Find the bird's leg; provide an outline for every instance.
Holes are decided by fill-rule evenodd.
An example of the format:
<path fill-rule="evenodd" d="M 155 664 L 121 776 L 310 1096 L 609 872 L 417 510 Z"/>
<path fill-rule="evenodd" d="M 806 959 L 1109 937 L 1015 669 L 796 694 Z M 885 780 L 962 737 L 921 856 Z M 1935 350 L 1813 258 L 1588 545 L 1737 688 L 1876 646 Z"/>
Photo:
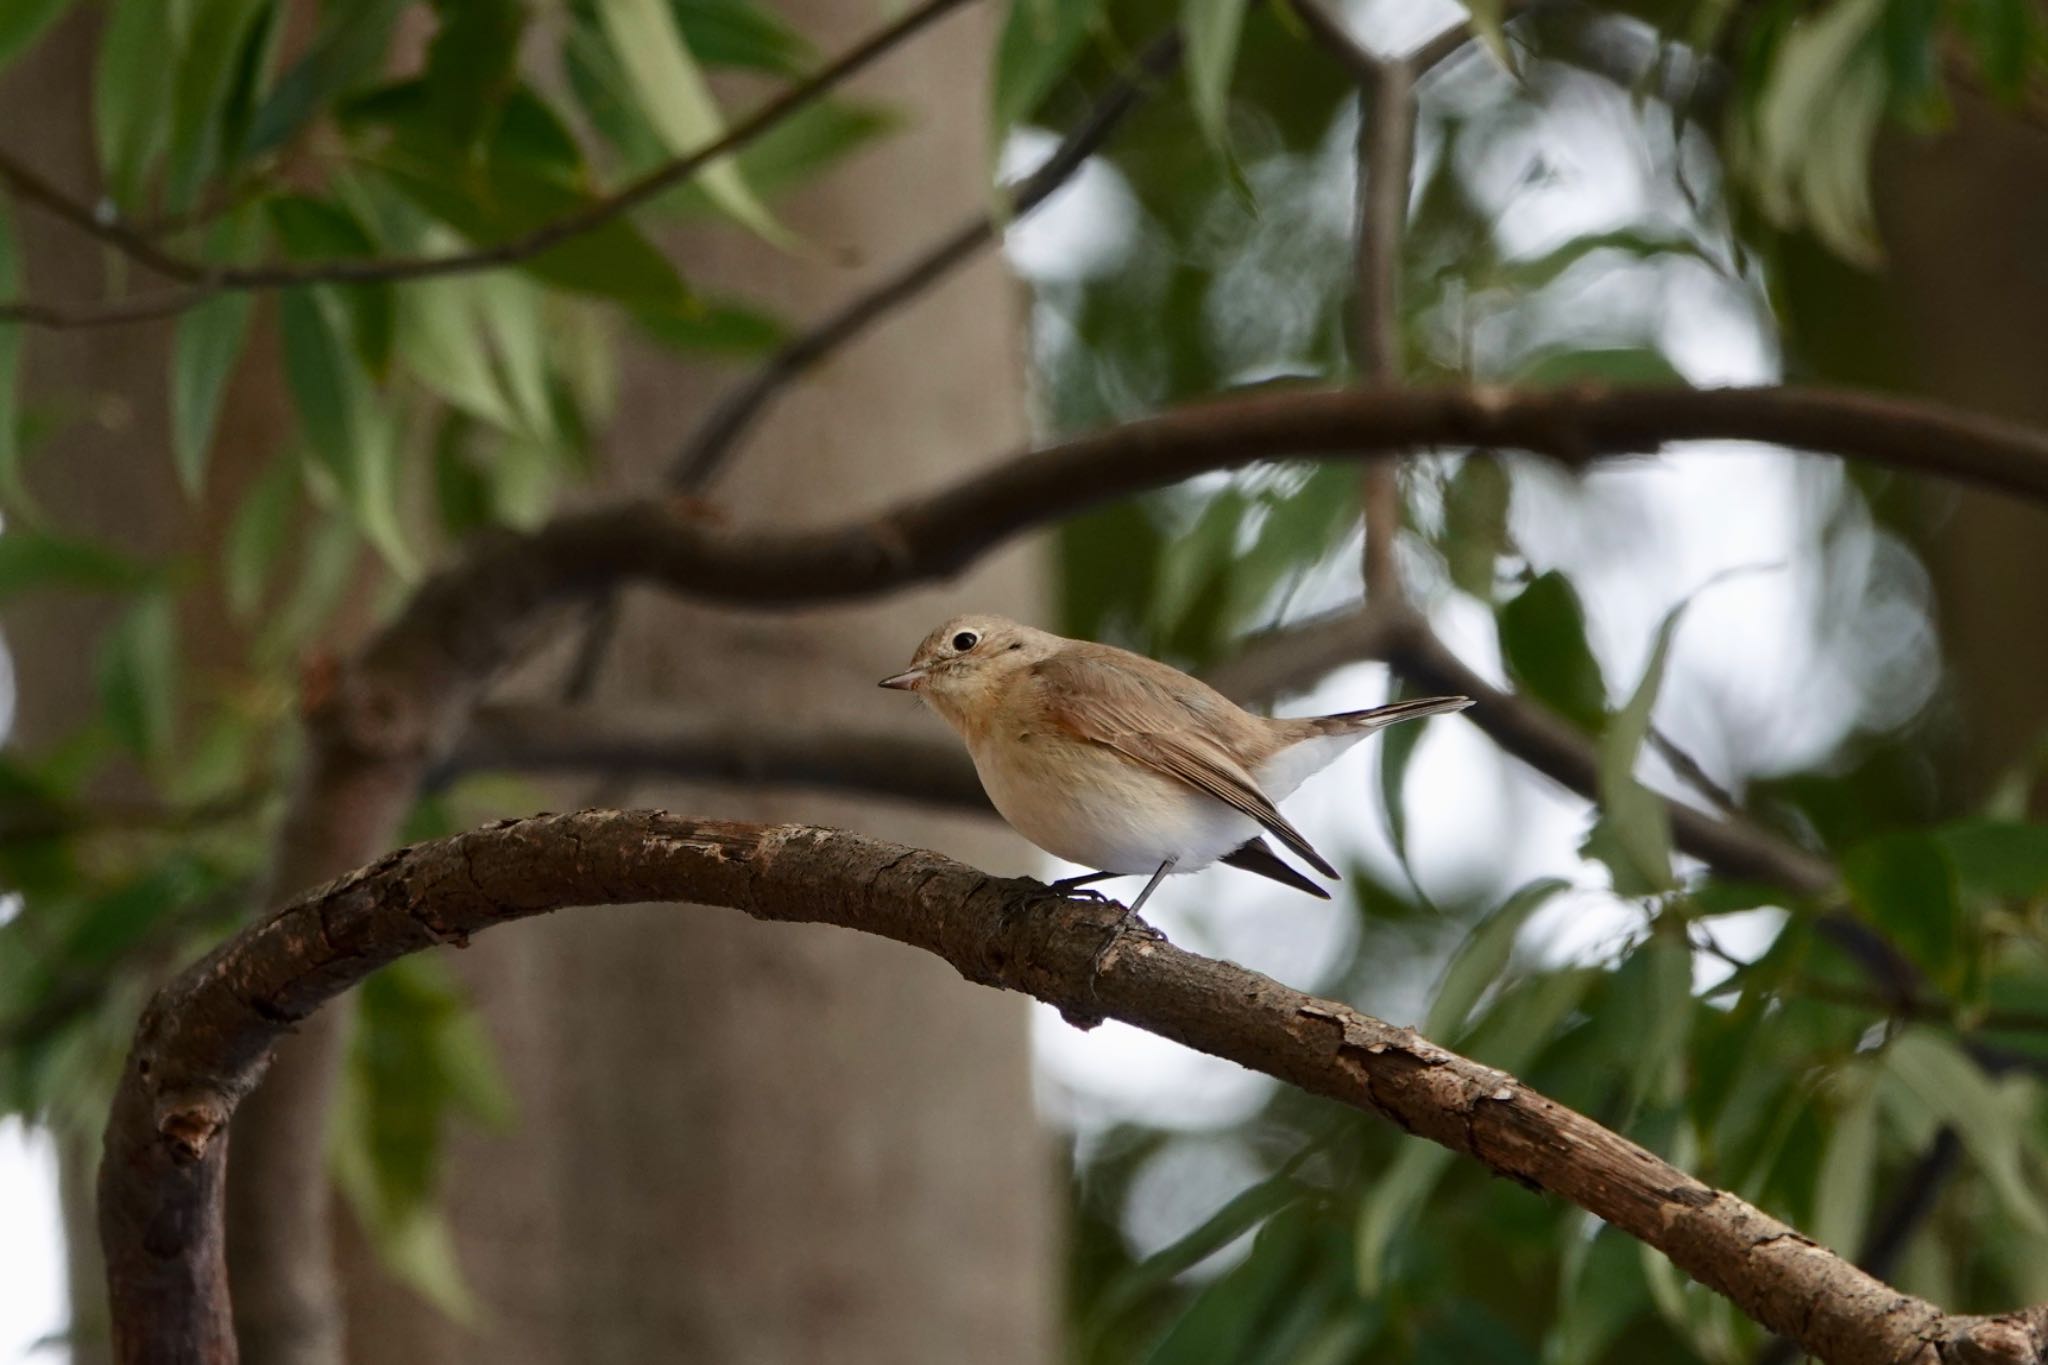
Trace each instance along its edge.
<path fill-rule="evenodd" d="M 1168 857 L 1160 866 L 1142 890 L 1140 894 L 1130 905 L 1126 913 L 1126 919 L 1136 916 L 1146 901 L 1178 862 L 1177 857 Z"/>
<path fill-rule="evenodd" d="M 1049 884 L 1049 889 L 1062 896 L 1071 898 L 1075 892 L 1087 887 L 1092 883 L 1108 879 L 1118 874 L 1104 872 L 1089 874 L 1057 880 Z M 1097 901 L 1107 900 L 1098 892 L 1088 891 L 1087 897 Z"/>
<path fill-rule="evenodd" d="M 1105 956 L 1137 915 L 1141 907 L 1178 862 L 1177 856 L 1164 860 L 1135 900 L 1125 909 L 1111 927 L 1107 938 L 1091 960 L 1090 989 L 1092 994 Z"/>

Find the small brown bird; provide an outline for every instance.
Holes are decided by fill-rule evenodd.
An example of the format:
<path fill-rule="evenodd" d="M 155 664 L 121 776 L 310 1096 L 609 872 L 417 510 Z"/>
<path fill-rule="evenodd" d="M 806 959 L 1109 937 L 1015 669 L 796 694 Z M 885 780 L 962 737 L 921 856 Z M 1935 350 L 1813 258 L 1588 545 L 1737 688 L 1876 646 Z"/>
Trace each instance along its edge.
<path fill-rule="evenodd" d="M 914 691 L 964 738 L 986 792 L 999 813 L 1034 844 L 1058 857 L 1099 871 L 1056 884 L 1063 891 L 1116 875 L 1151 875 L 1129 912 L 1136 913 L 1166 874 L 1194 872 L 1220 860 L 1327 899 L 1328 892 L 1281 859 L 1260 835 L 1268 832 L 1328 878 L 1339 874 L 1280 813 L 1275 804 L 1364 736 L 1396 722 L 1464 709 L 1472 703 L 1462 696 L 1427 698 L 1323 717 L 1282 719 L 1251 715 L 1199 680 L 1152 659 L 1115 647 L 1061 637 L 995 616 L 962 616 L 933 631 L 917 649 L 908 670 L 882 680 L 881 687 Z"/>

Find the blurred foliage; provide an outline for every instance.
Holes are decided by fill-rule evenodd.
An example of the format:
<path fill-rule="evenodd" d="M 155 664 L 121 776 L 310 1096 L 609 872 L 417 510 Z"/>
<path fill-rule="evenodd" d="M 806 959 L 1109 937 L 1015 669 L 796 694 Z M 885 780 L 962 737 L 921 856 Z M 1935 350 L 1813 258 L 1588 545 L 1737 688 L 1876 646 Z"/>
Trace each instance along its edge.
<path fill-rule="evenodd" d="M 1517 885 L 1425 895 L 1357 870 L 1350 946 L 1313 986 L 1378 1009 L 1419 981 L 1425 1030 L 1851 1251 L 1942 1125 L 1963 1136 L 1965 1164 L 1900 1250 L 1900 1287 L 1965 1310 L 2047 1298 L 2047 834 L 2010 803 L 1967 810 L 1941 785 L 1919 701 L 1872 721 L 1854 707 L 1820 745 L 1737 744 L 1740 716 L 1698 726 L 1751 815 L 1842 866 L 1841 891 L 1806 903 L 1714 876 L 1672 851 L 1652 733 L 1710 691 L 1684 647 L 1680 594 L 1617 647 L 1611 588 L 1659 559 L 1607 490 L 1494 450 L 1445 450 L 1406 465 L 1400 563 L 1419 604 L 1498 652 L 1498 675 L 1582 734 L 1598 755 L 1601 793 L 1578 863 Z M 903 112 L 826 98 L 700 178 L 507 270 L 213 297 L 176 321 L 163 458 L 187 498 L 224 508 L 220 563 L 150 562 L 50 519 L 29 494 L 46 436 L 79 418 L 64 395 L 20 390 L 20 357 L 44 338 L 0 326 L 0 603 L 34 591 L 111 600 L 91 723 L 0 771 L 0 1107 L 93 1132 L 140 999 L 244 911 L 295 760 L 295 676 L 367 578 L 385 603 L 463 536 L 539 520 L 593 471 L 612 412 L 617 324 L 690 357 L 745 364 L 786 339 L 795 323 L 680 272 L 662 240 L 673 225 L 716 223 L 794 247 L 775 202 L 897 128 Z M 1637 1 L 1620 6 L 1472 7 L 1481 42 L 1425 80 L 1398 321 L 1410 380 L 1602 385 L 1699 378 L 1670 321 L 1701 296 L 1802 360 L 1775 325 L 1802 259 L 1854 276 L 1875 266 L 1868 167 L 1882 125 L 1939 126 L 1960 80 L 2013 103 L 2038 95 L 2048 37 L 2034 0 Z M 105 0 L 92 107 L 100 211 L 199 261 L 370 261 L 495 244 L 582 209 L 721 130 L 724 80 L 801 77 L 820 47 L 757 0 L 326 0 L 289 36 L 283 0 Z M 1122 1126 L 1090 1138 L 1074 1175 L 1072 1356 L 1086 1362 L 1747 1360 L 1757 1330 L 1612 1229 L 1365 1117 L 1281 1090 L 1247 1121 L 1209 1134 Z M 1113 184 L 1085 257 L 1033 278 L 1034 360 L 1045 428 L 1070 432 L 1232 390 L 1348 376 L 1357 100 L 1285 9 L 1233 0 L 1011 0 L 991 57 L 992 164 L 1015 129 L 1070 127 L 1152 33 L 1182 25 L 1187 67 L 1129 120 L 1096 165 Z M 1066 625 L 1197 667 L 1255 630 L 1357 602 L 1357 473 L 1281 462 L 1099 509 L 1057 533 Z M 450 1314 L 474 1314 L 432 1200 L 450 1119 L 510 1120 L 488 1048 L 450 979 L 417 959 L 370 981 L 335 1128 L 336 1179 L 385 1258 Z M 1879 478 L 1841 482 L 1799 556 L 1815 581 L 1821 661 L 1861 672 L 1880 611 L 1905 600 Z M 225 486 L 211 459 L 230 376 L 252 346 L 274 347 L 297 425 L 256 476 Z M 1844 915 L 1896 943 L 1941 999 L 1903 1018 L 1821 924 Z M 1141 1247 L 1132 1214 L 1198 1148 L 1239 1177 L 1176 1195 L 1202 1205 L 1175 1236 Z M 1644 188 L 1634 211 L 1593 223 L 1555 208 L 1576 156 L 1632 166 Z M 1388 735 L 1379 766 L 1390 843 L 1407 861 L 1420 726 Z M 242 657 L 194 659 L 179 613 L 211 589 L 248 633 Z M 0 5 L 0 62 L 27 61 L 71 0 Z M 521 803 L 500 783 L 421 802 L 415 838 Z M 1558 951 L 1541 928 L 1591 895 L 1629 926 L 1595 947 Z M 1872 383 L 1898 383 L 1896 348 L 1851 311 L 1835 320 Z M 0 296 L 35 293 L 11 226 L 27 206 L 0 203 Z M 1719 947 L 1723 926 L 1764 906 L 1783 921 L 1747 956 Z M 1560 556 L 1561 524 L 1607 532 Z"/>

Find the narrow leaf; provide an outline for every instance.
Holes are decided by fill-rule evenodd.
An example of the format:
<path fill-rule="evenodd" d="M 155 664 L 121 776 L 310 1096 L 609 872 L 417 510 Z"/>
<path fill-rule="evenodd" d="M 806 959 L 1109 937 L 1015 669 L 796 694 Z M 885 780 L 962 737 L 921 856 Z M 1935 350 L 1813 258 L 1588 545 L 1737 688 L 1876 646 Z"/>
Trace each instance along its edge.
<path fill-rule="evenodd" d="M 1448 964 L 1425 1021 L 1424 1032 L 1430 1038 L 1448 1042 L 1463 1036 L 1468 1016 L 1489 987 L 1498 981 L 1507 967 L 1521 927 L 1533 913 L 1570 885 L 1559 878 L 1545 878 L 1528 884 L 1512 894 L 1473 929 Z"/>
<path fill-rule="evenodd" d="M 10 0 L 4 5 L 0 5 L 0 66 L 4 66 L 36 41 L 53 21 L 68 7 L 72 0 Z"/>
<path fill-rule="evenodd" d="M 274 458 L 248 491 L 229 528 L 223 547 L 223 575 L 229 608 L 239 618 L 248 620 L 262 603 L 272 575 L 291 536 L 294 514 L 299 504 L 300 475 L 294 458 Z"/>
<path fill-rule="evenodd" d="M 247 293 L 224 293 L 185 313 L 178 322 L 173 345 L 170 391 L 174 459 L 180 482 L 189 497 L 197 499 L 201 493 L 220 403 L 244 344 L 253 300 Z"/>
<path fill-rule="evenodd" d="M 1228 147 L 1227 116 L 1230 86 L 1248 0 L 1183 0 L 1181 11 L 1187 46 L 1187 74 L 1196 117 L 1211 144 L 1219 148 Z"/>
<path fill-rule="evenodd" d="M 597 0 L 600 15 L 612 48 L 652 122 L 672 152 L 687 156 L 714 141 L 723 132 L 723 121 L 709 87 L 675 23 L 673 14 L 664 0 Z M 697 179 L 727 213 L 765 238 L 785 244 L 792 239 L 754 195 L 732 157 L 722 157 L 699 170 Z"/>
<path fill-rule="evenodd" d="M 1881 837 L 1852 849 L 1844 859 L 1844 875 L 1857 904 L 1922 967 L 1939 977 L 1954 965 L 1960 932 L 1955 870 L 1940 842 L 1922 833 L 1906 833 Z"/>
<path fill-rule="evenodd" d="M 146 595 L 117 622 L 103 642 L 98 663 L 98 682 L 104 716 L 116 739 L 139 758 L 157 760 L 168 752 L 174 725 L 178 668 L 178 648 L 174 606 L 170 595 L 159 592 Z"/>
<path fill-rule="evenodd" d="M 1523 591 L 1500 608 L 1496 623 L 1506 669 L 1518 686 L 1589 734 L 1600 734 L 1607 720 L 1607 690 L 1599 665 L 1587 642 L 1585 617 L 1577 594 L 1568 579 L 1554 569 L 1537 577 Z"/>
<path fill-rule="evenodd" d="M 1635 779 L 1635 763 L 1650 727 L 1651 714 L 1661 686 L 1669 647 L 1685 606 L 1683 602 L 1669 612 L 1657 632 L 1646 668 L 1633 696 L 1613 717 L 1597 743 L 1597 774 L 1602 812 L 1587 849 L 1609 865 L 1617 894 L 1646 896 L 1672 888 L 1670 818 L 1662 800 Z"/>
<path fill-rule="evenodd" d="M 2024 1090 L 2008 1091 L 1990 1077 L 1953 1042 L 1921 1027 L 1905 1029 L 1882 1053 L 1885 1072 L 1903 1084 L 1925 1112 L 1953 1127 L 1990 1183 L 2006 1213 L 2032 1234 L 2048 1236 L 2048 1222 L 2039 1195 L 2028 1183 L 2023 1172 L 2023 1153 L 2029 1140 L 2032 1107 Z M 2029 1084 L 2023 1077 L 2008 1078 L 2022 1088 Z"/>

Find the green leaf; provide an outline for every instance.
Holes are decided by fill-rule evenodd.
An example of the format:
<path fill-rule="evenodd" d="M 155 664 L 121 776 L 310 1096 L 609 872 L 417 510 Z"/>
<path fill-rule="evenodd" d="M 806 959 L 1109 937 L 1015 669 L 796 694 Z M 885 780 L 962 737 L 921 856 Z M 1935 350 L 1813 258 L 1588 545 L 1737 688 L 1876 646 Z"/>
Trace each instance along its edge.
<path fill-rule="evenodd" d="M 1659 930 L 1633 952 L 1612 976 L 1610 1009 L 1627 1022 L 1631 1039 L 1629 1097 L 1639 1105 L 1670 1106 L 1684 1096 L 1685 1058 L 1695 1013 L 1692 991 L 1692 951 L 1684 936 L 1660 921 Z"/>
<path fill-rule="evenodd" d="M 1652 346 L 1546 350 L 1530 358 L 1513 377 L 1513 382 L 1534 387 L 1554 387 L 1577 383 L 1638 384 L 1684 383 L 1683 377 L 1662 350 Z"/>
<path fill-rule="evenodd" d="M 1279 1306 L 1292 1301 L 1312 1268 L 1309 1264 L 1311 1222 L 1300 1209 L 1272 1216 L 1257 1238 L 1251 1255 L 1202 1291 L 1146 1357 L 1147 1365 L 1202 1365 L 1206 1362 L 1247 1360 L 1268 1330 Z"/>
<path fill-rule="evenodd" d="M 300 475 L 293 458 L 274 458 L 249 489 L 231 524 L 223 545 L 223 578 L 229 607 L 236 617 L 247 621 L 262 603 L 273 571 L 291 537 L 299 499 Z"/>
<path fill-rule="evenodd" d="M 1181 19 L 1186 38 L 1186 69 L 1196 117 L 1210 143 L 1220 149 L 1228 146 L 1227 118 L 1230 87 L 1248 0 L 1181 0 Z"/>
<path fill-rule="evenodd" d="M 2025 1179 L 2022 1159 L 2030 1141 L 2032 1105 L 2026 1077 L 2012 1076 L 2003 1085 L 1996 1083 L 1953 1042 L 1923 1027 L 1904 1029 L 1884 1050 L 1881 1061 L 1885 1074 L 1897 1080 L 1919 1104 L 1921 1112 L 1953 1127 L 1996 1193 L 2002 1209 L 2031 1234 L 2048 1237 L 2048 1220 L 2038 1195 Z"/>
<path fill-rule="evenodd" d="M 115 203 L 131 207 L 141 202 L 143 183 L 150 167 L 164 147 L 169 125 L 165 116 L 182 46 L 175 21 L 178 7 L 161 0 L 113 0 L 102 36 L 93 86 L 96 143 L 106 192 Z"/>
<path fill-rule="evenodd" d="M 344 1076 L 344 1097 L 336 1111 L 333 1149 L 337 1178 L 386 1264 L 444 1309 L 459 1315 L 474 1312 L 433 1204 L 449 1120 L 460 1115 L 496 1128 L 508 1122 L 512 1106 L 488 1041 L 446 969 L 433 959 L 411 956 L 375 973 L 359 988 L 360 1010 Z"/>
<path fill-rule="evenodd" d="M 675 350 L 743 361 L 760 358 L 789 341 L 792 334 L 786 322 L 746 303 L 694 297 L 674 311 L 638 310 L 633 319 L 647 335 Z"/>
<path fill-rule="evenodd" d="M 888 106 L 828 98 L 810 104 L 774 125 L 735 155 L 745 182 L 761 195 L 772 195 L 801 185 L 854 152 L 906 126 L 904 116 Z M 684 184 L 685 198 L 705 193 L 695 181 Z"/>
<path fill-rule="evenodd" d="M 1107 1288 L 1091 1313 L 1086 1335 L 1099 1341 L 1108 1329 L 1161 1287 L 1285 1209 L 1303 1200 L 1309 1192 L 1293 1175 L 1291 1167 L 1241 1191 L 1197 1227 L 1128 1270 Z"/>
<path fill-rule="evenodd" d="M 454 407 L 506 431 L 518 430 L 522 424 L 493 368 L 487 343 L 479 328 L 478 278 L 452 276 L 418 281 L 402 291 L 398 299 L 396 350 L 408 371 Z"/>
<path fill-rule="evenodd" d="M 493 501 L 489 479 L 462 447 L 468 426 L 457 413 L 450 413 L 437 433 L 433 449 L 434 483 L 441 523 L 451 538 L 460 539 L 491 524 Z"/>
<path fill-rule="evenodd" d="M 1883 836 L 1850 850 L 1843 861 L 1845 878 L 1855 900 L 1879 927 L 1928 972 L 1941 977 L 1955 964 L 1960 930 L 1955 871 L 1939 841 L 1920 832 Z"/>
<path fill-rule="evenodd" d="M 1847 1070 L 1840 1081 L 1848 1096 L 1834 1119 L 1815 1191 L 1812 1234 L 1819 1243 L 1850 1256 L 1861 1246 L 1869 1215 L 1878 1155 L 1878 1094 L 1870 1076 L 1860 1067 Z"/>
<path fill-rule="evenodd" d="M 195 500 L 201 494 L 221 399 L 244 345 L 253 300 L 247 293 L 223 293 L 186 312 L 178 321 L 173 347 L 170 394 L 174 459 L 182 488 Z"/>
<path fill-rule="evenodd" d="M 1012 129 L 1030 120 L 1061 75 L 1068 69 L 1089 29 L 1101 14 L 1101 0 L 1011 0 L 1006 22 L 996 48 L 992 84 L 991 146 L 999 149 Z"/>
<path fill-rule="evenodd" d="M 517 61 L 520 37 L 527 21 L 527 7 L 518 0 L 448 0 L 440 6 L 443 21 L 429 45 L 424 84 L 430 103 L 450 143 L 463 154 L 474 149 L 494 123 L 504 103 L 518 84 Z"/>
<path fill-rule="evenodd" d="M 345 342 L 339 307 L 322 287 L 286 290 L 279 307 L 286 377 L 299 413 L 300 425 L 319 467 L 327 474 L 364 533 L 400 577 L 412 577 L 417 567 L 398 523 L 392 433 L 375 406 L 374 390 Z"/>
<path fill-rule="evenodd" d="M 357 566 L 361 550 L 361 537 L 353 519 L 331 516 L 310 517 L 303 541 L 304 552 L 289 596 L 274 610 L 260 617 L 262 627 L 253 652 L 264 667 L 281 667 L 298 654 L 329 619 L 353 584 L 359 581 Z"/>
<path fill-rule="evenodd" d="M 691 155 L 716 140 L 725 128 L 713 95 L 664 0 L 596 0 L 598 11 L 612 48 L 641 104 L 669 149 L 677 155 Z M 767 239 L 785 244 L 792 239 L 750 190 L 736 162 L 728 155 L 701 167 L 695 178 L 729 215 Z"/>
<path fill-rule="evenodd" d="M 1444 551 L 1453 583 L 1485 603 L 1493 601 L 1496 561 L 1509 546 L 1508 521 L 1511 487 L 1506 469 L 1498 458 L 1487 452 L 1476 452 L 1464 459 L 1445 492 Z"/>
<path fill-rule="evenodd" d="M 1519 930 L 1532 914 L 1570 886 L 1558 878 L 1546 878 L 1529 883 L 1512 894 L 1473 929 L 1447 965 L 1424 1025 L 1425 1036 L 1448 1044 L 1463 1036 L 1470 1012 L 1508 967 Z"/>
<path fill-rule="evenodd" d="M 347 3 L 325 6 L 321 27 L 299 61 L 282 76 L 251 119 L 245 154 L 260 155 L 279 150 L 334 99 L 382 75 L 395 21 L 411 0 L 351 0 Z M 164 0 L 146 0 L 161 7 Z"/>
<path fill-rule="evenodd" d="M 1641 784 L 1634 775 L 1635 762 L 1650 728 L 1652 711 L 1661 685 L 1670 643 L 1685 606 L 1684 602 L 1669 612 L 1657 632 L 1646 668 L 1633 696 L 1613 717 L 1597 740 L 1597 775 L 1602 811 L 1587 845 L 1588 851 L 1610 867 L 1617 895 L 1647 895 L 1672 890 L 1670 817 L 1662 799 Z"/>
<path fill-rule="evenodd" d="M 2031 899 L 2048 895 L 2048 826 L 1989 820 L 1965 820 L 1933 830 L 1933 837 L 1946 852 L 1962 889 L 1969 894 L 2000 898 Z"/>
<path fill-rule="evenodd" d="M 747 0 L 670 0 L 670 10 L 690 52 L 703 64 L 757 70 L 788 77 L 801 76 L 814 53 L 808 40 L 778 15 Z"/>
<path fill-rule="evenodd" d="M 1607 691 L 1598 663 L 1587 644 L 1585 619 L 1577 593 L 1563 573 L 1553 570 L 1538 576 L 1522 592 L 1501 607 L 1497 616 L 1498 637 L 1507 671 L 1518 687 L 1587 733 L 1597 735 L 1606 727 Z"/>
<path fill-rule="evenodd" d="M 138 757 L 150 762 L 165 757 L 171 744 L 177 705 L 178 645 L 174 603 L 168 593 L 154 592 L 143 597 L 118 621 L 102 643 L 98 664 L 98 685 L 105 718 L 117 741 Z"/>
<path fill-rule="evenodd" d="M 283 194 L 267 201 L 265 207 L 285 254 L 295 260 L 367 259 L 378 254 L 378 240 L 349 207 L 336 200 Z M 336 300 L 346 311 L 351 346 L 372 373 L 381 376 L 388 367 L 395 329 L 393 287 L 379 283 L 322 286 L 323 296 Z"/>
<path fill-rule="evenodd" d="M 71 0 L 8 0 L 7 4 L 0 6 L 0 66 L 4 66 L 38 40 L 47 27 L 70 5 Z"/>
<path fill-rule="evenodd" d="M 169 201 L 173 207 L 189 207 L 201 185 L 216 168 L 220 122 L 248 36 L 259 22 L 265 22 L 272 0 L 207 0 L 194 8 L 171 94 L 168 142 Z"/>
<path fill-rule="evenodd" d="M 63 588 L 119 592 L 133 589 L 149 581 L 149 570 L 118 552 L 92 542 L 47 534 L 31 529 L 19 528 L 0 533 L 0 600 L 34 589 Z"/>
<path fill-rule="evenodd" d="M 473 177 L 452 179 L 430 161 L 394 161 L 385 172 L 392 185 L 419 206 L 473 242 L 487 244 L 513 239 L 545 224 L 588 208 L 596 200 L 588 194 L 533 166 L 495 155 Z M 664 254 L 624 218 L 615 218 L 601 227 L 577 235 L 521 263 L 519 268 L 560 287 L 621 301 L 637 308 L 672 309 L 681 307 L 689 295 Z"/>
<path fill-rule="evenodd" d="M 1782 228 L 1807 226 L 1834 252 L 1852 263 L 1873 269 L 1881 260 L 1870 204 L 1869 165 L 1886 98 L 1886 79 L 1880 28 L 1885 0 L 1837 0 L 1791 30 L 1779 46 L 1756 101 L 1754 180 L 1765 215 Z"/>

